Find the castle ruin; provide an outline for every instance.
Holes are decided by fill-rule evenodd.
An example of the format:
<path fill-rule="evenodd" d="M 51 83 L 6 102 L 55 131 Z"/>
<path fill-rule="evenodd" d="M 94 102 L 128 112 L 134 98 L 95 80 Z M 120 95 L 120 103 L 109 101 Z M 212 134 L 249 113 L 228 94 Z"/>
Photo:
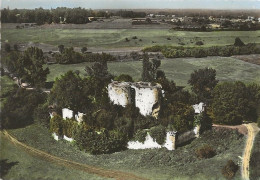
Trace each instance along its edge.
<path fill-rule="evenodd" d="M 137 82 L 133 83 L 129 82 L 120 82 L 114 81 L 108 85 L 108 94 L 111 101 L 115 104 L 120 105 L 124 107 L 129 104 L 135 104 L 135 106 L 139 108 L 141 114 L 145 116 L 149 115 L 158 118 L 160 107 L 160 100 L 163 90 L 162 92 L 162 87 L 159 83 L 153 84 L 149 82 Z"/>

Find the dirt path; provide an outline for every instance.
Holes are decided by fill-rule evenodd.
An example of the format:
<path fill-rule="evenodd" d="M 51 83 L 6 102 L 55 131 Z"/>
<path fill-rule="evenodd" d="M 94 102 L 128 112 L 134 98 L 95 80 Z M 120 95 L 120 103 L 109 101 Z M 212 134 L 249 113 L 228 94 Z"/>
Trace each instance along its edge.
<path fill-rule="evenodd" d="M 83 164 L 76 162 L 68 160 L 58 157 L 52 155 L 40 150 L 36 149 L 25 144 L 19 141 L 5 130 L 0 133 L 2 133 L 13 143 L 25 149 L 27 152 L 32 154 L 36 156 L 57 164 L 68 167 L 84 171 L 91 174 L 95 174 L 102 177 L 109 178 L 113 178 L 119 180 L 146 180 L 146 178 L 136 176 L 136 175 L 130 173 L 120 172 L 122 171 L 109 170 L 85 164 Z"/>
<path fill-rule="evenodd" d="M 249 124 L 245 124 L 248 130 L 248 135 L 245 148 L 244 150 L 242 164 L 242 178 L 245 180 L 249 180 L 249 171 L 250 159 L 252 147 L 253 147 L 254 139 L 256 135 L 259 131 L 259 129 L 254 122 Z"/>

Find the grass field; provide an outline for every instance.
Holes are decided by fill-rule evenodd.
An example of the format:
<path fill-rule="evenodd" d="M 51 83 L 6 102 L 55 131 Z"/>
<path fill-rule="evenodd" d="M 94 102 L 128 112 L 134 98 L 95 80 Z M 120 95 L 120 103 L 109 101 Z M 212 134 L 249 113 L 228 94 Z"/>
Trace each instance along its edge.
<path fill-rule="evenodd" d="M 209 57 L 205 58 L 188 58 L 166 59 L 162 60 L 161 69 L 165 71 L 167 77 L 172 80 L 178 85 L 182 86 L 186 86 L 191 73 L 195 70 L 201 68 L 210 67 L 216 69 L 217 73 L 217 79 L 224 81 L 231 81 L 240 80 L 246 82 L 255 82 L 260 84 L 260 66 L 248 63 L 234 58 L 228 57 Z M 135 80 L 139 80 L 141 77 L 142 65 L 142 61 L 133 61 L 129 62 L 114 62 L 108 63 L 109 72 L 115 75 L 119 75 L 123 73 L 131 75 Z M 79 63 L 81 64 L 63 65 L 56 64 L 47 66 L 50 68 L 50 73 L 48 76 L 48 81 L 53 81 L 57 77 L 69 70 L 79 70 L 82 75 L 85 73 L 84 69 L 86 65 L 90 65 L 90 63 Z"/>
<path fill-rule="evenodd" d="M 193 141 L 189 144 L 185 146 L 179 147 L 174 151 L 169 151 L 165 149 L 139 150 L 128 150 L 111 154 L 98 155 L 96 156 L 78 150 L 74 145 L 67 142 L 61 141 L 56 142 L 49 134 L 48 130 L 36 124 L 35 124 L 22 128 L 8 131 L 17 137 L 22 142 L 54 155 L 75 161 L 101 167 L 107 169 L 114 169 L 122 171 L 134 173 L 134 174 L 154 180 L 173 179 L 220 179 L 224 179 L 221 173 L 222 167 L 226 164 L 227 160 L 232 159 L 235 163 L 239 160 L 238 156 L 241 156 L 243 151 L 245 140 L 244 136 L 239 134 L 235 131 L 215 128 L 211 131 L 207 131 L 199 138 Z M 204 144 L 207 144 L 213 147 L 216 151 L 217 155 L 209 159 L 198 159 L 195 154 L 195 150 Z M 235 179 L 240 179 L 240 170 L 236 174 Z"/>
<path fill-rule="evenodd" d="M 13 144 L 3 136 L 0 134 L 1 149 L 0 156 L 0 178 L 6 179 L 19 180 L 26 180 L 52 179 L 52 180 L 65 179 L 71 180 L 78 179 L 85 180 L 83 179 L 100 180 L 105 179 L 103 178 L 77 170 L 67 168 L 62 166 L 56 165 L 44 160 L 31 155 L 23 149 Z"/>
<path fill-rule="evenodd" d="M 194 46 L 197 41 L 203 41 L 205 46 L 224 45 L 233 44 L 236 37 L 240 37 L 244 43 L 260 43 L 260 31 L 233 31 L 211 32 L 199 32 L 177 31 L 162 29 L 53 29 L 49 28 L 17 29 L 9 29 L 1 28 L 2 37 L 2 41 L 7 41 L 13 43 L 27 43 L 25 42 L 44 43 L 54 45 L 58 45 L 62 44 L 66 46 L 77 47 L 88 46 L 86 47 L 109 48 L 136 47 L 142 47 L 156 45 L 179 45 L 179 43 L 183 43 L 187 46 Z M 136 40 L 132 39 L 133 36 L 138 36 Z M 128 38 L 130 41 L 126 43 L 125 38 Z M 168 36 L 172 40 L 167 40 Z"/>

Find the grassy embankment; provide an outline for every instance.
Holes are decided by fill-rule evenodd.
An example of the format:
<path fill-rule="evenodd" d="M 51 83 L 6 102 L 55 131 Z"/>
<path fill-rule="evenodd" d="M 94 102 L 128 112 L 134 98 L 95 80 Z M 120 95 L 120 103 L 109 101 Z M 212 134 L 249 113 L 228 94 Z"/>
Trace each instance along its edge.
<path fill-rule="evenodd" d="M 54 155 L 78 162 L 101 167 L 107 169 L 114 169 L 131 173 L 151 179 L 209 179 L 210 176 L 213 179 L 224 179 L 221 173 L 222 167 L 226 164 L 227 160 L 232 159 L 235 163 L 239 160 L 238 156 L 241 156 L 243 151 L 245 138 L 232 130 L 215 129 L 212 131 L 205 132 L 201 137 L 191 142 L 191 144 L 178 148 L 174 151 L 169 151 L 165 149 L 141 150 L 128 150 L 111 154 L 101 155 L 94 156 L 79 150 L 72 144 L 62 141 L 56 142 L 49 134 L 48 130 L 35 124 L 22 128 L 14 130 L 9 130 L 9 132 L 17 137 L 22 142 Z M 195 154 L 195 150 L 204 144 L 208 144 L 216 150 L 217 155 L 209 159 L 198 159 Z M 235 178 L 240 180 L 240 171 L 237 171 Z"/>
<path fill-rule="evenodd" d="M 7 41 L 11 43 L 25 43 L 29 42 L 50 44 L 56 46 L 62 44 L 66 46 L 77 47 L 84 47 L 82 46 L 101 48 L 110 48 L 133 47 L 145 47 L 155 45 L 168 45 L 177 46 L 181 44 L 185 46 L 195 46 L 196 41 L 202 41 L 205 47 L 209 46 L 228 45 L 233 44 L 236 37 L 240 37 L 244 43 L 260 43 L 260 31 L 232 31 L 210 32 L 199 32 L 179 31 L 175 31 L 164 29 L 54 29 L 42 28 L 44 29 L 38 28 L 26 29 L 1 29 L 2 37 L 2 41 Z M 126 43 L 125 38 L 128 38 L 130 41 Z M 133 39 L 131 38 L 137 35 L 137 39 Z M 171 38 L 168 41 L 167 38 Z"/>
<path fill-rule="evenodd" d="M 86 179 L 90 179 L 97 180 L 106 179 L 108 178 L 103 178 L 90 174 L 88 174 L 79 170 L 72 169 L 58 165 L 54 164 L 34 156 L 30 154 L 20 147 L 13 144 L 4 136 L 0 134 L 1 149 L 0 156 L 0 177 L 4 179 L 20 180 L 25 179 L 35 180 L 42 179 L 69 179 L 67 180 L 79 179 L 83 180 Z M 26 138 L 33 138 L 32 134 Z"/>
<path fill-rule="evenodd" d="M 231 81 L 240 80 L 246 82 L 255 82 L 260 84 L 260 66 L 252 64 L 230 57 L 209 57 L 205 58 L 188 58 L 166 59 L 162 60 L 161 69 L 165 71 L 167 77 L 172 80 L 178 85 L 182 86 L 186 86 L 191 73 L 197 69 L 208 67 L 216 69 L 217 73 L 217 79 L 224 81 Z M 130 62 L 116 62 L 108 63 L 109 72 L 115 75 L 119 75 L 123 73 L 131 75 L 135 80 L 139 80 L 141 77 L 142 65 L 142 61 L 134 61 Z M 57 77 L 66 72 L 70 70 L 79 70 L 81 74 L 85 74 L 84 68 L 86 65 L 90 65 L 90 63 L 78 63 L 80 64 L 62 65 L 56 64 L 47 66 L 50 68 L 50 73 L 48 76 L 48 81 L 53 81 Z"/>

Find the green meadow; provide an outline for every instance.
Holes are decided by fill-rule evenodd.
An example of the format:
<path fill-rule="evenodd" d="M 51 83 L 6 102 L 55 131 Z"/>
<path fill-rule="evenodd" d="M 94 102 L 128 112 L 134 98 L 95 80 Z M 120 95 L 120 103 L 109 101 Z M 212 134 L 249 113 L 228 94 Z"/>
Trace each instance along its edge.
<path fill-rule="evenodd" d="M 2 41 L 13 43 L 25 43 L 29 42 L 50 44 L 56 46 L 62 44 L 66 46 L 79 47 L 85 46 L 90 47 L 114 48 L 131 47 L 143 47 L 155 45 L 171 45 L 175 46 L 181 44 L 185 46 L 195 46 L 196 41 L 203 41 L 204 46 L 226 45 L 233 44 L 236 37 L 240 37 L 244 43 L 260 43 L 260 31 L 230 31 L 208 32 L 200 32 L 178 31 L 163 29 L 60 29 L 44 28 L 6 29 L 1 29 L 2 37 Z M 126 42 L 125 38 L 127 38 L 131 41 Z M 135 35 L 138 39 L 132 39 Z"/>
<path fill-rule="evenodd" d="M 167 78 L 174 81 L 177 85 L 182 86 L 187 86 L 187 82 L 190 78 L 190 74 L 195 70 L 207 67 L 216 69 L 217 73 L 217 78 L 221 81 L 236 81 L 240 80 L 246 83 L 253 82 L 260 84 L 260 66 L 252 64 L 230 57 L 208 57 L 206 58 L 186 58 L 166 59 L 162 60 L 160 69 L 164 70 L 166 74 Z M 141 76 L 142 68 L 142 61 L 129 61 L 127 62 L 112 62 L 108 63 L 109 72 L 114 75 L 127 74 L 131 75 L 136 81 L 140 80 Z M 81 75 L 84 75 L 85 73 L 84 69 L 86 65 L 91 65 L 91 63 L 81 63 L 77 64 L 63 65 L 58 64 L 48 65 L 50 72 L 48 76 L 48 81 L 52 81 L 56 78 L 70 70 L 79 70 Z"/>

